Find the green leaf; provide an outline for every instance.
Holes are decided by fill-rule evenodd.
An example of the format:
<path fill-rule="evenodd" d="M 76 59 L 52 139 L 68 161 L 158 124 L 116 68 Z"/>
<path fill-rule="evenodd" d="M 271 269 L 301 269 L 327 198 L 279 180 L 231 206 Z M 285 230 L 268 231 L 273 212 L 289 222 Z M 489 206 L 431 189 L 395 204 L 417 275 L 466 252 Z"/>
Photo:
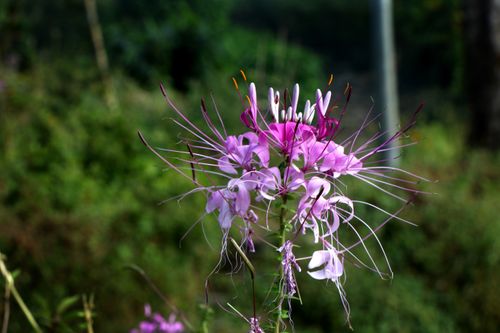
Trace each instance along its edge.
<path fill-rule="evenodd" d="M 64 312 L 78 301 L 80 297 L 76 295 L 75 296 L 71 296 L 63 299 L 59 304 L 57 308 L 56 313 L 60 315 L 60 314 L 64 313 Z"/>

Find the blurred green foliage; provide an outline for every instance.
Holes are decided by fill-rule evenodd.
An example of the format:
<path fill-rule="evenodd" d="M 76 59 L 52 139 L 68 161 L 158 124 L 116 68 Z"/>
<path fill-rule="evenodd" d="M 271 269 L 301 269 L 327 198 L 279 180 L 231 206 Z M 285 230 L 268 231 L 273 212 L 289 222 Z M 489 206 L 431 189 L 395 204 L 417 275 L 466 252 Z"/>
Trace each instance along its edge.
<path fill-rule="evenodd" d="M 203 196 L 193 196 L 178 204 L 175 200 L 158 205 L 161 201 L 191 189 L 191 184 L 164 168 L 141 144 L 135 132 L 140 128 L 154 146 L 176 146 L 181 131 L 168 120 L 172 116 L 155 84 L 164 79 L 174 100 L 197 121 L 199 97 L 214 98 L 229 129 L 238 128 L 237 117 L 242 106 L 230 82 L 242 67 L 261 89 L 267 85 L 286 87 L 298 80 L 304 92 L 325 84 L 324 64 L 351 62 L 354 69 L 367 70 L 369 41 L 368 2 L 238 1 L 99 1 L 99 8 L 120 107 L 111 111 L 104 104 L 82 0 L 54 0 L 34 3 L 22 0 L 0 1 L 0 148 L 0 250 L 7 254 L 9 268 L 21 270 L 15 282 L 39 321 L 50 332 L 81 332 L 80 303 L 71 296 L 94 293 L 96 304 L 95 329 L 99 332 L 127 331 L 142 318 L 142 304 L 150 303 L 160 311 L 169 311 L 147 283 L 127 265 L 138 264 L 166 296 L 196 324 L 204 317 L 197 305 L 204 302 L 204 282 L 217 261 L 220 232 L 215 220 L 209 217 L 191 231 L 179 248 L 179 241 L 205 208 Z M 403 157 L 404 168 L 439 182 L 421 183 L 422 189 L 439 194 L 419 196 L 414 205 L 405 210 L 404 217 L 419 224 L 417 228 L 393 221 L 382 231 L 382 239 L 396 275 L 392 282 L 382 281 L 373 273 L 348 267 L 346 288 L 351 305 L 353 327 L 361 332 L 495 332 L 500 323 L 499 285 L 500 271 L 500 226 L 496 210 L 500 197 L 500 155 L 468 148 L 458 97 L 461 93 L 460 12 L 457 0 L 395 1 L 402 79 L 406 90 L 421 88 L 434 93 L 426 112 L 431 115 L 410 134 L 420 144 L 409 148 Z M 304 273 L 299 277 L 304 306 L 295 303 L 292 314 L 298 332 L 348 331 L 335 286 L 308 279 Z M 226 269 L 212 279 L 209 297 L 212 302 L 226 300 L 233 295 L 239 296 L 234 302 L 245 314 L 249 313 L 248 291 L 238 287 L 249 282 L 244 271 L 228 277 Z M 269 270 L 258 270 L 259 302 L 265 299 L 276 255 L 264 250 L 251 258 L 259 268 L 268 264 Z M 242 321 L 215 306 L 211 332 L 242 332 Z M 399 204 L 364 185 L 351 184 L 350 189 L 357 198 L 395 210 Z M 26 332 L 28 325 L 14 306 L 10 326 L 11 332 Z M 384 217 L 360 210 L 360 214 L 375 224 Z"/>
<path fill-rule="evenodd" d="M 162 175 L 160 166 L 143 148 L 137 138 L 136 130 L 142 127 L 152 128 L 151 124 L 162 118 L 162 101 L 160 96 L 147 95 L 136 87 L 130 95 L 130 87 L 123 87 L 127 94 L 120 95 L 122 104 L 132 102 L 128 111 L 110 112 L 94 93 L 85 93 L 81 101 L 58 113 L 50 105 L 52 101 L 46 98 L 45 85 L 39 86 L 40 91 L 28 91 L 24 89 L 39 73 L 31 72 L 30 76 L 10 77 L 6 98 L 7 107 L 2 114 L 2 149 L 1 206 L 0 210 L 2 245 L 8 255 L 9 263 L 20 267 L 23 271 L 18 280 L 19 285 L 31 290 L 30 300 L 44 300 L 55 309 L 57 303 L 67 295 L 93 292 L 97 294 L 100 318 L 109 318 L 121 313 L 114 321 L 99 320 L 103 331 L 112 331 L 117 319 L 131 318 L 120 325 L 131 327 L 136 323 L 130 314 L 138 308 L 133 302 L 145 303 L 149 297 L 141 297 L 150 290 L 132 271 L 126 269 L 125 265 L 137 262 L 156 280 L 161 281 L 160 287 L 167 293 L 176 289 L 174 281 L 184 280 L 183 274 L 192 271 L 202 256 L 187 258 L 173 255 L 177 250 L 178 241 L 190 224 L 192 215 L 174 203 L 156 206 L 159 201 L 175 194 L 190 184 L 172 186 L 175 177 Z M 183 284 L 185 294 L 176 297 L 200 297 L 202 277 Z M 168 130 L 158 127 L 147 134 L 159 142 L 174 142 Z M 201 237 L 195 233 L 184 243 L 194 254 Z M 10 328 L 21 332 L 23 320 L 14 320 Z M 127 302 L 118 301 L 127 295 Z"/>

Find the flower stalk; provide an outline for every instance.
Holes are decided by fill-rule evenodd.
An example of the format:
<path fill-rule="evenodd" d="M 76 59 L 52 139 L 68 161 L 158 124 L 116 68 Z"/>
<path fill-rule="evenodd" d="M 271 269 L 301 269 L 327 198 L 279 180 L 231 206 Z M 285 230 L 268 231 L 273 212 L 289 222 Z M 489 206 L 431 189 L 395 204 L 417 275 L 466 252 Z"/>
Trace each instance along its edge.
<path fill-rule="evenodd" d="M 284 296 L 283 291 L 281 285 L 285 278 L 284 273 L 284 269 L 282 265 L 280 265 L 279 275 L 277 280 L 278 288 L 278 302 L 277 313 L 275 323 L 275 333 L 279 333 L 280 331 L 282 312 L 282 300 Z M 285 193 L 282 197 L 282 204 L 280 209 L 279 222 L 279 236 L 278 249 L 285 245 L 286 238 L 286 223 L 285 219 L 287 208 L 286 208 L 288 197 Z M 282 253 L 279 258 L 280 262 L 283 260 L 284 254 Z"/>

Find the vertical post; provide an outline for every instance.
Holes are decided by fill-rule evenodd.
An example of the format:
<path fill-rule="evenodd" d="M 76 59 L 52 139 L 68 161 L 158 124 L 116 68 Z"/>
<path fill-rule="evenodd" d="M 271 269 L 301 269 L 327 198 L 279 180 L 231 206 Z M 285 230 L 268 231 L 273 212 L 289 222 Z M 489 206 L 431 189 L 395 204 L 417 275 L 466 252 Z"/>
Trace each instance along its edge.
<path fill-rule="evenodd" d="M 106 103 L 110 109 L 115 109 L 117 106 L 117 101 L 114 92 L 113 83 L 109 71 L 109 66 L 108 59 L 104 43 L 103 35 L 98 16 L 96 0 L 84 0 L 85 7 L 92 40 L 94 46 L 96 59 L 97 63 L 102 79 L 105 91 Z"/>
<path fill-rule="evenodd" d="M 465 90 L 468 102 L 468 107 L 471 113 L 470 134 L 469 142 L 492 149 L 500 149 L 500 143 L 498 139 L 500 135 L 500 96 L 498 92 L 500 88 L 500 0 L 463 0 L 464 24 L 465 77 Z"/>
<path fill-rule="evenodd" d="M 397 81 L 395 58 L 395 48 L 393 27 L 392 0 L 372 0 L 373 30 L 374 49 L 376 66 L 377 98 L 378 109 L 382 114 L 382 131 L 386 133 L 382 138 L 382 140 L 388 139 L 391 133 L 395 131 L 399 124 Z M 383 153 L 390 166 L 397 166 L 398 162 L 396 158 L 399 156 L 398 142 L 393 140 L 387 148 L 391 148 Z"/>
<path fill-rule="evenodd" d="M 495 60 L 493 70 L 495 77 L 492 89 L 494 91 L 493 96 L 490 128 L 489 133 L 489 147 L 493 149 L 500 149 L 500 145 L 499 141 L 500 135 L 500 95 L 498 92 L 500 88 L 500 0 L 494 0 L 492 6 L 493 7 L 490 14 L 490 18 L 492 26 L 492 35 L 494 55 Z"/>

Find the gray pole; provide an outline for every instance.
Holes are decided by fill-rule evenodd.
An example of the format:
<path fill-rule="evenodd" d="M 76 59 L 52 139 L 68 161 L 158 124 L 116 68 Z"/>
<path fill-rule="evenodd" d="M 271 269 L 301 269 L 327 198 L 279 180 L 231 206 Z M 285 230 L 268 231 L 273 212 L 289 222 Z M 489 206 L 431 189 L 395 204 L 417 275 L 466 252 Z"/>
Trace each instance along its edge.
<path fill-rule="evenodd" d="M 373 30 L 376 69 L 377 95 L 376 103 L 378 112 L 382 112 L 382 131 L 388 132 L 381 140 L 385 140 L 396 130 L 399 125 L 398 100 L 397 87 L 397 79 L 395 61 L 395 48 L 393 27 L 392 4 L 392 0 L 372 0 Z M 384 153 L 389 165 L 393 166 L 397 166 L 398 162 L 395 158 L 399 155 L 399 149 L 395 148 L 399 142 L 395 141 L 389 145 L 390 150 Z"/>

